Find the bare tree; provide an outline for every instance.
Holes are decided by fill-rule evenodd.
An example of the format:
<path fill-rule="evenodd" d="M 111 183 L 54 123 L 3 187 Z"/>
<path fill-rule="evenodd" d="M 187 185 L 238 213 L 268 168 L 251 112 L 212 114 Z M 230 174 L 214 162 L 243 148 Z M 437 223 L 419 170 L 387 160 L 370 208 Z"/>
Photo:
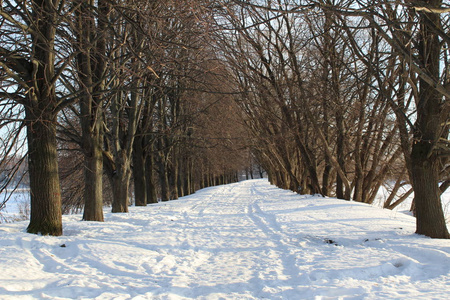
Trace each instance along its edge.
<path fill-rule="evenodd" d="M 56 125 L 58 112 L 70 101 L 60 95 L 57 89 L 57 82 L 71 60 L 69 56 L 71 52 L 64 43 L 64 39 L 57 36 L 57 31 L 64 32 L 63 25 L 64 17 L 68 8 L 64 1 L 2 1 L 1 17 L 2 43 L 0 50 L 0 64 L 2 76 L 8 78 L 9 82 L 14 82 L 2 98 L 8 98 L 24 106 L 25 110 L 25 122 L 27 129 L 28 154 L 31 196 L 31 217 L 27 232 L 56 235 L 62 235 L 61 206 L 61 200 L 58 173 L 56 137 Z"/>
<path fill-rule="evenodd" d="M 449 12 L 448 5 L 438 0 L 431 0 L 418 3 L 402 2 L 393 3 L 372 1 L 287 1 L 242 1 L 220 2 L 226 9 L 220 25 L 228 25 L 223 20 L 227 18 L 230 22 L 227 30 L 238 32 L 242 39 L 227 35 L 235 43 L 227 48 L 229 59 L 245 96 L 270 97 L 279 107 L 275 118 L 303 132 L 310 126 L 315 129 L 312 133 L 322 145 L 325 162 L 323 182 L 327 183 L 332 172 L 337 172 L 337 194 L 349 199 L 349 191 L 354 190 L 354 199 L 370 203 L 393 166 L 404 156 L 409 176 L 415 192 L 417 232 L 432 237 L 449 238 L 440 201 L 440 194 L 448 185 L 448 123 L 449 109 L 448 72 Z M 301 159 L 305 162 L 312 189 L 320 182 L 314 173 L 321 170 L 314 164 L 320 156 L 311 157 L 305 149 L 313 147 L 315 142 L 301 137 L 298 147 Z M 324 102 L 317 101 L 317 97 L 326 97 L 312 87 L 307 76 L 321 77 L 308 72 L 309 66 L 322 66 L 323 87 L 332 91 L 331 98 Z M 324 61 L 299 60 L 310 48 L 292 48 L 298 38 L 315 42 Z M 299 37 L 293 29 L 303 28 L 301 23 L 294 20 L 303 16 L 313 21 L 320 20 L 315 27 L 310 27 L 310 36 Z M 295 83 L 298 87 L 296 94 L 303 107 L 299 112 L 286 99 L 295 103 L 289 93 L 290 89 L 283 86 L 283 78 Z M 246 109 L 252 116 L 252 126 L 254 126 L 255 112 L 262 106 L 255 103 Z M 354 61 L 342 56 L 341 45 L 352 50 Z M 287 173 L 297 177 L 286 163 L 279 164 Z M 327 103 L 334 103 L 335 112 L 330 114 L 326 109 Z M 345 86 L 346 75 L 353 79 L 353 84 Z M 251 54 L 239 57 L 235 49 Z M 266 160 L 274 161 L 275 149 Z M 288 77 L 282 76 L 283 67 L 288 69 Z M 261 124 L 255 128 L 255 133 L 261 133 Z M 333 130 L 321 124 L 333 124 Z M 266 131 L 270 136 L 281 132 Z M 340 94 L 345 90 L 350 91 L 347 95 Z M 247 75 L 252 72 L 256 74 L 253 78 Z M 258 95 L 263 88 L 265 95 Z M 343 113 L 354 110 L 355 114 Z M 336 133 L 337 141 L 331 138 Z M 292 119 L 293 110 L 297 118 Z M 399 137 L 400 143 L 393 142 Z M 288 78 L 294 73 L 296 78 Z M 403 177 L 401 170 L 398 176 Z"/>
<path fill-rule="evenodd" d="M 442 7 L 443 1 L 424 1 L 420 3 L 361 3 L 357 10 L 323 4 L 324 9 L 335 11 L 339 16 L 350 15 L 364 18 L 370 27 L 375 29 L 380 38 L 392 48 L 391 54 L 399 61 L 397 70 L 407 80 L 399 80 L 400 84 L 395 88 L 397 97 L 406 100 L 402 102 L 388 101 L 396 113 L 401 134 L 402 146 L 410 179 L 414 190 L 415 209 L 417 224 L 417 233 L 436 238 L 450 238 L 444 216 L 440 199 L 441 191 L 439 184 L 441 170 L 445 169 L 443 162 L 449 154 L 448 147 L 448 122 L 450 107 L 448 101 L 450 94 L 448 87 L 448 72 L 449 68 L 448 51 L 449 33 L 448 21 L 449 15 L 448 9 Z M 412 114 L 408 116 L 407 110 L 412 108 L 403 106 L 409 97 L 405 85 L 411 86 L 410 94 L 415 103 L 410 104 L 414 109 Z M 379 83 L 379 89 L 386 95 L 390 95 L 383 89 L 386 84 L 395 85 L 387 81 Z M 364 52 L 354 39 L 353 47 L 364 57 Z M 366 61 L 379 72 L 383 72 L 377 63 Z M 354 34 L 347 25 L 347 32 L 354 38 Z M 412 142 L 408 144 L 408 136 L 412 136 Z"/>
<path fill-rule="evenodd" d="M 84 156 L 84 175 L 85 179 L 84 196 L 84 209 L 83 220 L 92 221 L 103 221 L 102 181 L 103 171 L 103 156 L 102 152 L 103 132 L 103 103 L 106 91 L 106 55 L 107 39 L 112 36 L 107 33 L 107 27 L 113 25 L 109 23 L 110 4 L 106 1 L 81 1 L 74 4 L 78 7 L 75 12 L 76 20 L 75 32 L 77 39 L 75 45 L 78 51 L 77 59 L 78 81 L 82 94 L 80 98 L 80 119 L 82 135 L 81 139 Z"/>
<path fill-rule="evenodd" d="M 288 2 L 278 1 L 262 6 L 235 6 L 228 9 L 225 16 L 229 21 L 229 31 L 219 34 L 220 47 L 241 92 L 237 99 L 247 116 L 249 125 L 259 144 L 258 159 L 264 161 L 272 181 L 280 186 L 304 193 L 322 193 L 328 195 L 334 192 L 340 198 L 349 199 L 354 189 L 354 200 L 371 203 L 388 172 L 388 165 L 400 157 L 399 147 L 390 143 L 396 134 L 395 123 L 389 121 L 390 108 L 381 98 L 371 94 L 365 84 L 375 81 L 373 71 L 352 55 L 344 30 L 333 25 L 333 14 L 313 11 L 300 14 L 288 14 Z"/>

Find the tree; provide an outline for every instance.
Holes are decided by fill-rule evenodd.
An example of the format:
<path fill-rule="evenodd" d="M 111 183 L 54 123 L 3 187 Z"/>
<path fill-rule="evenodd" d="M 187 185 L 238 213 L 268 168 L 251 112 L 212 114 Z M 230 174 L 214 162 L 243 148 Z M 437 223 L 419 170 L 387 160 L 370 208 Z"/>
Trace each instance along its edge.
<path fill-rule="evenodd" d="M 374 72 L 351 53 L 351 47 L 343 29 L 333 25 L 334 14 L 320 11 L 306 11 L 301 14 L 289 13 L 289 2 L 277 1 L 261 6 L 244 4 L 240 7 L 229 7 L 224 15 L 229 21 L 226 34 L 218 33 L 219 48 L 223 51 L 224 59 L 240 92 L 236 97 L 247 117 L 247 123 L 259 145 L 258 158 L 263 162 L 272 182 L 282 187 L 305 193 L 321 193 L 349 200 L 354 189 L 353 200 L 371 203 L 388 173 L 389 165 L 398 160 L 401 153 L 398 145 L 391 143 L 398 131 L 390 118 L 391 111 L 389 105 L 379 96 L 370 92 L 368 85 L 375 81 Z"/>
<path fill-rule="evenodd" d="M 76 8 L 75 13 L 75 30 L 76 40 L 73 45 L 77 50 L 77 82 L 82 92 L 80 96 L 80 109 L 79 116 L 81 127 L 81 145 L 84 156 L 84 207 L 83 220 L 90 221 L 103 221 L 103 200 L 102 196 L 103 156 L 102 150 L 103 136 L 103 103 L 105 99 L 106 85 L 106 50 L 108 34 L 106 29 L 109 25 L 108 15 L 111 9 L 110 4 L 105 1 L 78 1 L 73 3 Z"/>
<path fill-rule="evenodd" d="M 67 67 L 69 51 L 58 36 L 57 32 L 63 22 L 66 9 L 65 1 L 2 1 L 0 13 L 2 19 L 1 28 L 3 35 L 2 41 L 5 46 L 0 47 L 0 65 L 2 76 L 15 83 L 2 95 L 2 99 L 9 98 L 25 107 L 25 122 L 27 129 L 28 156 L 31 196 L 31 212 L 30 223 L 26 231 L 31 233 L 62 235 L 61 206 L 61 200 L 58 173 L 56 134 L 57 113 L 68 103 L 58 93 L 56 88 L 57 80 Z"/>
<path fill-rule="evenodd" d="M 449 134 L 447 122 L 449 118 L 450 110 L 449 96 L 446 100 L 443 95 L 436 87 L 436 80 L 439 84 L 440 72 L 442 41 L 443 36 L 436 32 L 442 28 L 440 14 L 431 10 L 441 8 L 442 1 L 438 0 L 425 1 L 426 7 L 432 8 L 419 13 L 419 23 L 418 44 L 419 48 L 418 59 L 422 68 L 420 69 L 433 79 L 432 81 L 419 74 L 419 93 L 416 105 L 417 109 L 417 119 L 414 131 L 414 139 L 411 151 L 411 170 L 416 210 L 417 229 L 416 233 L 436 238 L 450 238 L 447 228 L 440 198 L 441 192 L 439 188 L 440 155 L 450 155 L 450 151 L 445 143 Z"/>
<path fill-rule="evenodd" d="M 448 20 L 450 11 L 442 8 L 443 1 L 431 0 L 418 3 L 367 3 L 354 13 L 353 9 L 324 5 L 325 9 L 333 10 L 339 15 L 352 15 L 364 18 L 377 33 L 392 49 L 391 54 L 399 61 L 404 61 L 400 64 L 399 73 L 406 77 L 398 87 L 397 95 L 401 99 L 406 98 L 404 85 L 408 84 L 412 87 L 411 95 L 415 100 L 414 107 L 415 113 L 409 118 L 405 112 L 408 108 L 399 103 L 388 101 L 396 113 L 401 132 L 402 144 L 409 176 L 413 187 L 417 228 L 416 233 L 435 238 L 450 238 L 443 213 L 440 197 L 442 191 L 439 186 L 440 172 L 445 166 L 443 162 L 450 153 L 448 146 L 448 121 L 450 110 L 449 100 L 450 92 L 447 87 L 449 82 L 448 73 L 449 68 L 448 53 L 449 34 Z M 408 144 L 406 135 L 412 135 L 412 143 Z M 361 54 L 361 49 L 355 41 L 353 45 Z M 383 72 L 376 63 L 372 65 L 379 72 Z M 385 83 L 380 83 L 379 88 L 386 95 L 383 87 Z M 349 35 L 355 34 L 347 30 Z"/>
<path fill-rule="evenodd" d="M 231 25 L 226 28 L 240 33 L 247 46 L 240 39 L 233 39 L 235 47 L 228 47 L 235 58 L 230 68 L 238 71 L 236 77 L 243 87 L 243 95 L 256 94 L 264 87 L 265 96 L 270 95 L 280 107 L 276 118 L 302 131 L 309 125 L 315 129 L 312 133 L 322 145 L 326 173 L 337 172 L 337 194 L 342 195 L 342 183 L 347 194 L 354 188 L 354 200 L 370 202 L 389 171 L 391 165 L 397 164 L 403 153 L 409 177 L 415 193 L 417 224 L 417 233 L 432 237 L 449 238 L 440 201 L 440 194 L 448 185 L 448 118 L 450 110 L 449 103 L 448 77 L 449 9 L 440 0 L 430 0 L 421 2 L 337 1 L 240 1 L 222 2 Z M 309 20 L 326 20 L 317 28 L 310 27 L 311 35 L 303 37 L 304 41 L 311 40 L 322 42 L 318 37 L 323 38 L 322 48 L 317 44 L 325 63 L 299 59 L 304 57 L 308 47 L 300 48 L 290 51 L 297 40 L 289 37 L 296 35 L 292 28 L 302 28 L 302 22 L 295 23 L 296 16 L 310 16 Z M 322 66 L 325 82 L 333 92 L 336 113 L 333 121 L 326 110 L 319 111 L 321 104 L 317 99 L 317 95 L 308 83 L 308 66 Z M 313 190 L 318 190 L 317 186 L 321 181 L 313 174 L 319 170 L 315 165 L 317 158 L 311 157 L 306 149 L 315 144 L 313 140 L 302 138 L 298 144 L 301 158 L 306 164 Z M 282 67 L 288 68 L 283 74 L 297 74 L 296 78 L 283 77 L 298 84 L 299 101 L 303 104 L 302 110 L 295 112 L 295 123 L 290 122 L 294 102 L 288 88 L 283 86 Z M 349 119 L 349 115 L 340 113 L 349 109 L 340 105 L 355 97 L 359 98 L 356 119 Z M 354 81 L 350 86 L 359 88 L 341 99 L 340 92 L 347 88 L 343 85 L 341 70 L 347 72 Z M 353 51 L 354 57 L 352 61 L 341 55 L 337 41 Z M 321 116 L 326 124 L 336 126 L 333 130 L 339 137 L 337 141 L 330 140 L 333 134 L 321 124 Z M 248 71 L 256 73 L 267 85 L 255 84 L 255 77 L 246 76 Z M 237 57 L 235 48 L 240 48 L 254 56 Z M 254 116 L 259 107 L 254 105 L 247 110 Z M 296 176 L 285 162 L 283 171 Z M 357 138 L 350 143 L 346 141 L 352 135 Z M 397 136 L 401 139 L 399 145 L 393 142 Z M 325 175 L 322 183 L 328 181 L 329 175 Z M 282 38 L 282 34 L 288 34 L 288 39 Z M 354 149 L 347 148 L 352 144 L 356 145 Z M 322 27 L 325 33 L 319 34 Z M 226 23 L 221 18 L 222 26 Z M 259 127 L 254 132 L 261 132 Z M 322 192 L 329 189 L 322 187 Z M 401 170 L 398 175 L 403 178 Z"/>

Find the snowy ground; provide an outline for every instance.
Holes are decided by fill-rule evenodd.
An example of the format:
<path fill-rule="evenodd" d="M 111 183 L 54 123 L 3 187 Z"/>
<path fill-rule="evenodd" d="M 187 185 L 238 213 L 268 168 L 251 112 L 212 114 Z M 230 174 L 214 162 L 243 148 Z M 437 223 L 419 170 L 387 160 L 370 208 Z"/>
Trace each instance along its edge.
<path fill-rule="evenodd" d="M 450 292 L 450 241 L 429 239 L 414 234 L 415 220 L 411 216 L 358 203 L 326 198 L 302 196 L 270 186 L 265 180 L 254 180 L 202 190 L 180 200 L 143 207 L 132 207 L 127 214 L 105 214 L 105 223 L 80 222 L 81 215 L 64 216 L 64 237 L 37 236 L 24 233 L 28 222 L 0 224 L 0 299 L 381 299 L 447 299 Z"/>
<path fill-rule="evenodd" d="M 447 222 L 450 226 L 450 187 L 441 196 L 441 200 L 444 213 Z M 414 193 L 413 193 L 395 208 L 394 207 L 394 211 L 412 215 L 410 211 L 412 202 L 414 197 Z M 374 203 L 371 205 L 378 207 L 383 207 L 383 205 L 390 193 L 386 189 L 384 186 L 381 186 L 376 197 Z M 399 190 L 398 195 L 401 195 L 410 189 L 411 185 L 405 185 Z"/>
<path fill-rule="evenodd" d="M 30 201 L 29 190 L 22 189 L 16 191 L 11 194 L 10 192 L 4 192 L 0 193 L 0 205 L 6 200 L 5 206 L 0 210 L 0 223 L 7 222 L 12 222 L 24 220 L 28 220 L 30 211 Z"/>

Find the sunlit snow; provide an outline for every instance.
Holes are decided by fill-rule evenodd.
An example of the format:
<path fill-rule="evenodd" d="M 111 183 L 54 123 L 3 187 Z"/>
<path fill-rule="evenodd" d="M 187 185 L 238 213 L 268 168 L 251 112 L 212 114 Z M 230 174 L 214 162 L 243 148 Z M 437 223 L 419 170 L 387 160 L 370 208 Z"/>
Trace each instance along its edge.
<path fill-rule="evenodd" d="M 381 299 L 446 299 L 450 293 L 450 241 L 426 238 L 415 234 L 415 220 L 412 216 L 363 204 L 327 198 L 300 195 L 271 186 L 266 180 L 251 180 L 228 185 L 209 188 L 179 200 L 141 207 L 130 207 L 130 213 L 116 214 L 105 212 L 105 223 L 80 221 L 81 215 L 63 216 L 64 237 L 37 236 L 25 233 L 28 221 L 0 224 L 0 299 Z"/>

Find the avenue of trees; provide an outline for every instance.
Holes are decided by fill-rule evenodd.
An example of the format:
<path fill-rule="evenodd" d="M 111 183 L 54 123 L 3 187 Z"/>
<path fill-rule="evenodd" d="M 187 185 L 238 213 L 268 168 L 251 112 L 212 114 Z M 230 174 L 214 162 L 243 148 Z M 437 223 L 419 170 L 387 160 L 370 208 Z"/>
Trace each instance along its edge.
<path fill-rule="evenodd" d="M 221 17 L 218 22 L 226 33 L 218 35 L 217 49 L 231 73 L 234 82 L 241 93 L 237 101 L 246 115 L 247 124 L 256 141 L 254 151 L 272 183 L 301 193 L 331 195 L 343 199 L 372 203 L 381 185 L 393 181 L 391 194 L 385 204 L 386 208 L 392 208 L 414 191 L 414 211 L 417 221 L 417 233 L 433 237 L 449 238 L 440 198 L 449 185 L 450 74 L 449 61 L 450 5 L 441 1 L 297 1 L 279 0 L 275 1 L 233 1 L 237 5 L 229 5 L 221 9 Z M 402 185 L 410 182 L 413 188 L 403 195 L 396 195 Z"/>
<path fill-rule="evenodd" d="M 245 147 L 236 139 L 243 135 L 234 103 L 220 81 L 222 69 L 214 60 L 208 46 L 209 31 L 206 13 L 192 7 L 190 1 L 5 1 L 1 2 L 0 72 L 1 80 L 2 128 L 8 135 L 7 146 L 11 148 L 26 134 L 28 169 L 30 181 L 31 213 L 28 232 L 55 235 L 62 235 L 62 194 L 66 203 L 64 211 L 84 206 L 83 220 L 103 221 L 103 198 L 110 192 L 112 212 L 127 212 L 131 194 L 135 193 L 137 206 L 157 202 L 157 197 L 164 201 L 188 194 L 203 187 L 237 180 L 237 171 L 244 165 Z M 219 111 L 222 119 L 219 123 L 214 121 Z"/>
<path fill-rule="evenodd" d="M 384 207 L 392 209 L 413 193 L 417 233 L 436 238 L 450 238 L 439 197 L 450 186 L 450 103 L 450 3 L 440 0 L 410 1 L 272 0 L 250 1 L 153 0 L 41 1 L 3 1 L 0 11 L 0 125 L 7 138 L 2 139 L 2 168 L 19 148 L 26 148 L 31 196 L 31 214 L 28 232 L 56 235 L 62 234 L 61 213 L 83 208 L 83 220 L 103 221 L 103 205 L 110 204 L 113 212 L 127 212 L 131 193 L 137 206 L 176 198 L 207 186 L 235 181 L 241 171 L 258 164 L 266 171 L 272 184 L 304 194 L 319 194 L 372 204 L 382 185 L 391 187 Z M 26 147 L 20 144 L 26 138 Z"/>

